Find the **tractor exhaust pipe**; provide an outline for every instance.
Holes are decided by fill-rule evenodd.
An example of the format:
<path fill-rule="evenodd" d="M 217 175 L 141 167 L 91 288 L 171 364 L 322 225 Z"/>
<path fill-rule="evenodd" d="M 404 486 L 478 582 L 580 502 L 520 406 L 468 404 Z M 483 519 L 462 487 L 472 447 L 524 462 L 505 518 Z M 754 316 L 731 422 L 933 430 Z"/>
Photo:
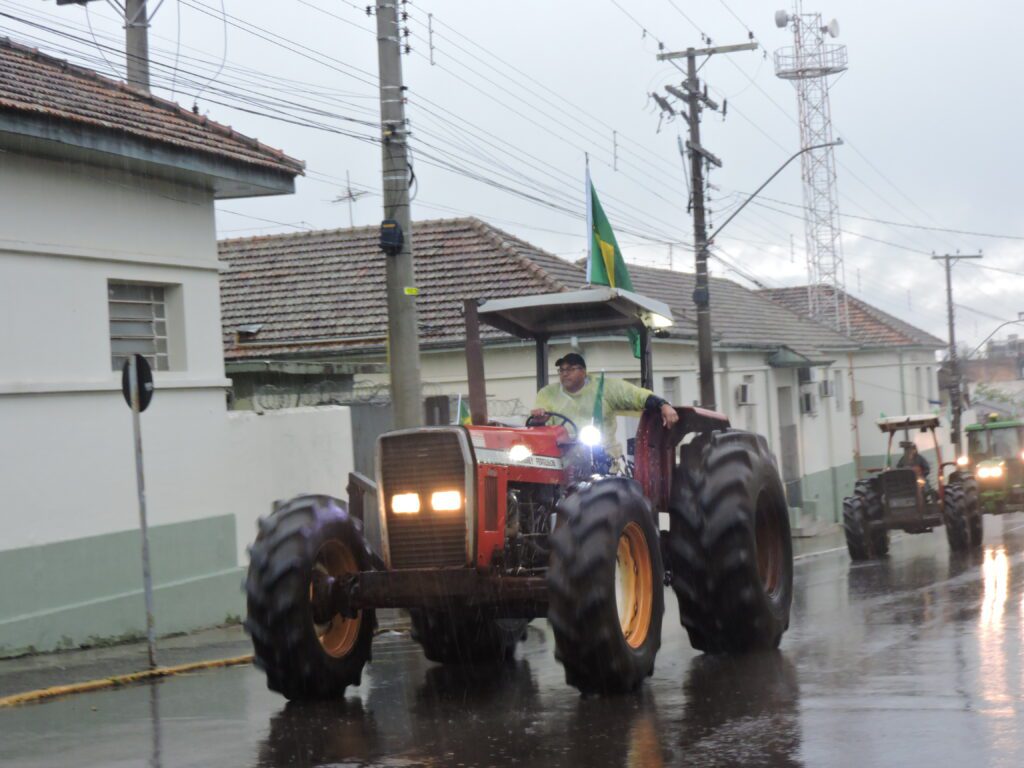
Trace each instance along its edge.
<path fill-rule="evenodd" d="M 466 355 L 471 422 L 476 425 L 484 425 L 488 423 L 484 366 L 477 307 L 477 299 L 466 299 L 464 303 L 464 313 L 466 329 Z"/>

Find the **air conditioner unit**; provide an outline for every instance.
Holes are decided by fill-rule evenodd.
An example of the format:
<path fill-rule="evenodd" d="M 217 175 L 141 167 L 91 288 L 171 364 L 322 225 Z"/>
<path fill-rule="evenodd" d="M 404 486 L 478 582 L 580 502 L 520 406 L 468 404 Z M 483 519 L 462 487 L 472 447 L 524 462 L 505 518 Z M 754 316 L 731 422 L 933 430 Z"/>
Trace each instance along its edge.
<path fill-rule="evenodd" d="M 820 382 L 819 386 L 820 396 L 823 398 L 835 396 L 835 386 L 833 381 L 829 379 L 825 379 Z"/>
<path fill-rule="evenodd" d="M 806 367 L 801 367 L 797 369 L 798 377 L 798 383 L 801 385 L 812 384 L 816 379 L 816 372 L 814 368 Z"/>
<path fill-rule="evenodd" d="M 749 384 L 744 383 L 736 386 L 735 395 L 736 404 L 741 406 L 753 404 L 752 403 L 750 388 Z"/>
<path fill-rule="evenodd" d="M 813 415 L 816 414 L 816 399 L 814 394 L 810 392 L 806 392 L 800 394 L 800 410 L 801 414 Z"/>

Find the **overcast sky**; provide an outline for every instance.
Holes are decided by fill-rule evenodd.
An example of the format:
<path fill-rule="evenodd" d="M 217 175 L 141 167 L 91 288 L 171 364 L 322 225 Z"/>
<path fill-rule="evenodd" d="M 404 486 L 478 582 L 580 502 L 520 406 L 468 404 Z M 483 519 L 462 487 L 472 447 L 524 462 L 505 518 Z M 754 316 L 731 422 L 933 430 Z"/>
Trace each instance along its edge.
<path fill-rule="evenodd" d="M 771 53 L 792 43 L 792 31 L 775 28 L 772 3 L 743 0 L 604 0 L 485 2 L 418 0 L 407 5 L 412 53 L 403 59 L 415 153 L 414 219 L 475 215 L 566 258 L 580 258 L 585 246 L 583 160 L 589 152 L 593 179 L 629 261 L 692 270 L 692 227 L 677 140 L 684 124 L 662 121 L 647 94 L 682 79 L 677 69 L 654 58 L 662 42 L 667 51 L 702 45 L 702 34 L 718 45 L 745 42 L 750 31 L 763 49 L 713 58 L 700 70 L 713 98 L 728 100 L 727 120 L 708 112 L 702 125 L 702 142 L 725 163 L 710 176 L 713 226 L 800 146 L 795 88 L 775 76 Z M 945 276 L 929 252 L 985 252 L 983 261 L 962 263 L 954 271 L 959 337 L 976 345 L 1000 323 L 1024 312 L 1024 226 L 1020 212 L 1024 171 L 1021 146 L 1024 6 L 1007 0 L 973 5 L 920 0 L 835 2 L 803 8 L 838 20 L 850 67 L 830 82 L 833 130 L 847 143 L 836 151 L 847 290 L 945 339 Z M 346 173 L 362 196 L 351 208 L 356 226 L 377 224 L 381 218 L 376 39 L 364 2 L 325 0 L 150 0 L 153 90 L 307 162 L 294 196 L 218 203 L 218 234 L 231 237 L 349 226 L 349 205 L 343 201 Z M 712 274 L 770 286 L 806 284 L 799 162 L 795 161 L 719 237 Z M 123 78 L 123 31 L 110 4 L 100 0 L 84 8 L 34 0 L 0 0 L 4 35 Z M 433 65 L 430 61 L 428 13 L 433 15 Z M 613 169 L 613 130 L 618 132 L 618 170 Z"/>

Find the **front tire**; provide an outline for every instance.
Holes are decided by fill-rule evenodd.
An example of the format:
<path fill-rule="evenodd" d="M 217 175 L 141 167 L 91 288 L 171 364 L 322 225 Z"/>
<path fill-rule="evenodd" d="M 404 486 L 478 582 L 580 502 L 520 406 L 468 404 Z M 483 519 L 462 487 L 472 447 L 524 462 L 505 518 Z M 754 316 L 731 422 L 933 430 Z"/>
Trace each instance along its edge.
<path fill-rule="evenodd" d="M 618 694 L 633 691 L 652 673 L 660 641 L 664 608 L 663 569 L 657 529 L 651 509 L 635 480 L 611 476 L 583 486 L 558 504 L 567 521 L 551 537 L 552 552 L 547 577 L 549 592 L 548 618 L 554 632 L 557 659 L 564 665 L 566 682 L 584 693 Z"/>
<path fill-rule="evenodd" d="M 266 672 L 268 688 L 292 700 L 322 699 L 342 696 L 347 686 L 360 684 L 363 666 L 370 660 L 372 639 L 376 623 L 374 610 L 358 611 L 354 617 L 314 615 L 311 599 L 314 580 L 327 576 L 338 578 L 372 568 L 373 556 L 364 539 L 360 522 L 349 515 L 344 502 L 327 496 L 301 496 L 281 505 L 268 517 L 260 520 L 258 536 L 250 551 L 250 563 L 245 584 L 248 614 L 244 625 L 254 644 L 255 664 Z"/>
<path fill-rule="evenodd" d="M 958 484 L 951 484 L 946 486 L 942 507 L 943 520 L 950 549 L 955 552 L 967 552 L 971 547 L 971 539 L 969 526 L 967 505 L 963 488 Z"/>
<path fill-rule="evenodd" d="M 674 489 L 670 512 L 675 522 L 670 538 L 674 587 L 679 598 L 681 618 L 695 648 L 711 653 L 740 652 L 777 647 L 788 626 L 792 599 L 793 561 L 788 512 L 781 481 L 764 438 L 747 432 L 730 431 L 713 433 L 701 446 L 697 466 L 677 472 L 677 479 L 689 484 L 687 488 Z"/>

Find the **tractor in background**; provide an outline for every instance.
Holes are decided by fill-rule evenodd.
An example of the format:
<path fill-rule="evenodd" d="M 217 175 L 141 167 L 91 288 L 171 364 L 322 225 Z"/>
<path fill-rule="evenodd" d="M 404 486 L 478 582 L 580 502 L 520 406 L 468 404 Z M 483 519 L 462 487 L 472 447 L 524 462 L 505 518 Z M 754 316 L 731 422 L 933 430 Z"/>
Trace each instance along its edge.
<path fill-rule="evenodd" d="M 1024 420 L 999 419 L 995 417 L 984 422 L 968 425 L 965 429 L 967 437 L 967 454 L 958 457 L 957 464 L 962 472 L 972 474 L 976 482 L 982 508 L 985 513 L 996 514 L 1024 511 Z"/>
<path fill-rule="evenodd" d="M 883 417 L 875 423 L 888 438 L 885 466 L 856 481 L 853 495 L 843 500 L 843 527 L 850 558 L 857 561 L 879 558 L 889 553 L 889 530 L 898 529 L 913 534 L 928 532 L 944 524 L 950 549 L 955 552 L 964 552 L 980 546 L 982 539 L 982 520 L 975 480 L 953 462 L 943 462 L 940 445 L 936 435 L 939 419 L 932 415 Z M 918 467 L 893 467 L 893 443 L 896 433 L 917 430 L 929 436 L 936 455 L 936 487 L 932 488 Z M 948 480 L 943 479 L 946 466 L 954 469 Z"/>

